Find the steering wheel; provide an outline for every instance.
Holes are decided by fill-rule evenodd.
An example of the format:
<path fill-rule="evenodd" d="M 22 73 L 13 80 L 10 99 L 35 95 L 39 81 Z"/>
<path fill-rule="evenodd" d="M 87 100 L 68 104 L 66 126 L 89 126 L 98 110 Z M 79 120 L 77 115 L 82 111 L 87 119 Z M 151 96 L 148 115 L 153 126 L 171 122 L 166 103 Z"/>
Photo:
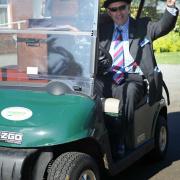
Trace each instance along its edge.
<path fill-rule="evenodd" d="M 99 46 L 99 57 L 98 62 L 99 60 L 98 65 L 98 74 L 102 74 L 104 75 L 108 73 L 110 68 L 111 68 L 112 64 L 112 58 L 110 54 L 105 48 L 100 45 Z"/>

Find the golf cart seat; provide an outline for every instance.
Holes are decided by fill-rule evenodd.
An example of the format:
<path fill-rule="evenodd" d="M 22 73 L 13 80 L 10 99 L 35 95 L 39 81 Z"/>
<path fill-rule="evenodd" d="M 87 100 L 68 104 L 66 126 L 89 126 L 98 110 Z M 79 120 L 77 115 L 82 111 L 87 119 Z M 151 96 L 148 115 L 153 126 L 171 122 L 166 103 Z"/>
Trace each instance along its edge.
<path fill-rule="evenodd" d="M 113 98 L 105 98 L 107 99 L 102 99 L 102 103 L 103 107 L 102 105 L 103 109 L 103 112 L 109 114 L 109 113 L 112 114 L 118 114 L 119 110 L 119 108 L 120 100 Z"/>
<path fill-rule="evenodd" d="M 113 115 L 118 115 L 119 111 L 119 106 L 121 101 L 119 99 L 111 98 L 103 98 L 101 99 L 102 103 L 103 111 L 105 114 L 115 116 Z M 137 109 L 147 103 L 147 96 L 146 94 L 138 104 L 136 108 Z"/>

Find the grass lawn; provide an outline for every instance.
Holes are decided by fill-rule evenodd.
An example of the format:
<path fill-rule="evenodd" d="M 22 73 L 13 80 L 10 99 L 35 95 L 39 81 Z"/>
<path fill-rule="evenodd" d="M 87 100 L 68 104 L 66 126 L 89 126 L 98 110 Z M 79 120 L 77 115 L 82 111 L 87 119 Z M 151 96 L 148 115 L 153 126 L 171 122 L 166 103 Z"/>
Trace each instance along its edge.
<path fill-rule="evenodd" d="M 155 53 L 156 59 L 158 64 L 180 64 L 180 52 L 171 52 L 167 53 Z"/>

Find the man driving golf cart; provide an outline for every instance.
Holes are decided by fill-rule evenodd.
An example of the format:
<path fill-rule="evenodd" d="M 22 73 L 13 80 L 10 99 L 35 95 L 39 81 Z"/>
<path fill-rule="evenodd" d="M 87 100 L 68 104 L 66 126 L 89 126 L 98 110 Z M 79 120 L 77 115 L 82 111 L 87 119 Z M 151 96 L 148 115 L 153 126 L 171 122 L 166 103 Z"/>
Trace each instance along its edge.
<path fill-rule="evenodd" d="M 130 15 L 131 0 L 105 0 L 104 5 L 110 18 L 105 16 L 106 20 L 101 20 L 105 22 L 100 22 L 99 33 L 100 54 L 99 61 L 99 74 L 96 86 L 98 95 L 105 98 L 112 97 L 119 100 L 119 118 L 115 118 L 116 126 L 114 130 L 114 136 L 115 140 L 113 146 L 115 146 L 115 156 L 120 157 L 124 156 L 125 148 L 129 148 L 126 143 L 133 126 L 135 108 L 148 92 L 148 103 L 152 105 L 162 98 L 162 76 L 157 66 L 153 50 L 153 41 L 162 36 L 170 32 L 175 26 L 178 15 L 178 10 L 175 6 L 176 0 L 167 0 L 167 7 L 165 12 L 161 19 L 157 22 L 152 22 L 148 17 L 135 20 Z"/>
<path fill-rule="evenodd" d="M 63 180 L 67 179 L 74 180 L 81 179 L 100 180 L 100 171 L 104 170 L 111 175 L 117 174 L 148 153 L 159 159 L 163 158 L 166 153 L 168 142 L 167 107 L 161 91 L 162 87 L 158 82 L 162 82 L 161 74 L 156 67 L 155 60 L 152 51 L 152 41 L 160 35 L 165 34 L 172 29 L 176 21 L 177 8 L 171 7 L 167 9 L 161 21 L 154 23 L 147 18 L 134 20 L 128 16 L 130 1 L 119 1 L 113 2 L 108 0 L 104 3 L 110 17 L 118 21 L 129 19 L 129 27 L 125 24 L 122 29 L 115 31 L 113 22 L 110 18 L 100 19 L 99 14 L 100 7 L 98 0 L 48 0 L 44 1 L 28 0 L 20 2 L 16 0 L 4 1 L 8 10 L 7 23 L 0 22 L 0 109 L 0 180 Z M 133 116 L 128 109 L 121 109 L 121 107 L 129 107 L 128 102 L 132 102 L 131 98 L 136 100 L 135 93 L 129 94 L 132 90 L 130 87 L 136 88 L 136 84 L 140 87 L 144 86 L 144 79 L 150 84 L 145 84 L 145 89 L 138 89 L 138 92 L 144 91 L 145 96 L 140 101 L 133 110 Z M 116 56 L 120 51 L 123 58 L 122 67 L 114 66 L 114 45 L 117 49 Z M 122 129 L 125 129 L 124 142 L 119 142 Z M 119 89 L 126 86 L 127 91 L 121 97 Z M 104 87 L 114 94 L 107 94 L 100 89 Z M 131 116 L 129 123 L 122 116 Z M 124 145 L 131 150 L 124 153 Z M 132 62 L 132 66 L 127 65 L 127 60 Z M 121 31 L 125 28 L 129 33 Z M 129 50 L 123 47 L 129 46 Z M 76 12 L 78 6 L 80 11 Z M 166 25 L 163 23 L 166 18 Z M 138 96 L 142 97 L 143 92 Z M 103 103 L 103 114 L 102 111 L 102 101 Z M 118 47 L 123 44 L 122 48 Z"/>

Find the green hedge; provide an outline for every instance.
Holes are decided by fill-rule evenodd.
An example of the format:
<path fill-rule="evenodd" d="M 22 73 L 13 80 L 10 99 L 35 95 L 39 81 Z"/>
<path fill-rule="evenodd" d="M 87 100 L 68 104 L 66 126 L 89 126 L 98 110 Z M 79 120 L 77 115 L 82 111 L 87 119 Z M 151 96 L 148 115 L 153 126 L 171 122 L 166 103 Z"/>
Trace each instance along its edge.
<path fill-rule="evenodd" d="M 176 24 L 175 31 L 175 32 L 179 32 L 180 34 L 180 14 L 179 16 Z"/>
<path fill-rule="evenodd" d="M 177 32 L 173 31 L 171 32 L 167 35 L 163 37 L 160 38 L 154 42 L 154 48 L 155 52 L 179 52 L 180 50 L 180 32 Z"/>

